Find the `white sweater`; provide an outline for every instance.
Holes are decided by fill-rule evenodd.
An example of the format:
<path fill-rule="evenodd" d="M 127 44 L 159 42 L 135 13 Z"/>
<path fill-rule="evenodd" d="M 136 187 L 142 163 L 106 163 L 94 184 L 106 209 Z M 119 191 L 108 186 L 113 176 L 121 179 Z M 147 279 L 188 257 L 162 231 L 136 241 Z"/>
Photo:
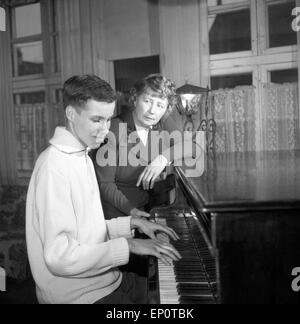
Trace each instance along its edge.
<path fill-rule="evenodd" d="M 57 128 L 49 148 L 41 154 L 36 164 L 29 187 L 26 212 L 26 231 L 27 245 L 30 265 L 36 284 L 37 296 L 40 303 L 93 303 L 111 293 L 119 287 L 123 277 L 117 267 L 127 264 L 129 260 L 129 247 L 126 238 L 131 238 L 130 217 L 120 218 L 109 221 L 105 221 L 101 203 L 99 190 L 93 164 L 88 155 L 88 151 L 81 145 L 73 135 L 63 128 Z"/>

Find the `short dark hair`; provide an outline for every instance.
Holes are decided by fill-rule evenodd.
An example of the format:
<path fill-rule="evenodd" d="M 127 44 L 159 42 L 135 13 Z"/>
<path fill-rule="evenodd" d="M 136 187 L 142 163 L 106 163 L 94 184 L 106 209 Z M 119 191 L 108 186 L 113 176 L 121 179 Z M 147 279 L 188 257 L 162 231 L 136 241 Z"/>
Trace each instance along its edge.
<path fill-rule="evenodd" d="M 83 105 L 87 103 L 88 100 L 94 100 L 100 102 L 112 103 L 116 101 L 117 97 L 116 93 L 108 83 L 95 75 L 83 75 L 79 76 L 74 76 L 70 78 L 64 83 L 63 92 L 63 98 L 64 110 L 70 105 L 78 109 L 82 109 Z"/>

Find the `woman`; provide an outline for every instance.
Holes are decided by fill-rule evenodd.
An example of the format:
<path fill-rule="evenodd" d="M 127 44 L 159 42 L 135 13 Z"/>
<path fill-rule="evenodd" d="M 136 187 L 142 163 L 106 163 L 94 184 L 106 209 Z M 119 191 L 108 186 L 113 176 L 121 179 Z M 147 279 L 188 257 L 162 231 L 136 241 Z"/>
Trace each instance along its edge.
<path fill-rule="evenodd" d="M 176 93 L 174 83 L 161 75 L 151 75 L 136 84 L 132 90 L 130 99 L 133 109 L 125 111 L 111 122 L 111 130 L 117 142 L 109 140 L 105 147 L 100 148 L 97 154 L 106 149 L 111 155 L 115 154 L 117 158 L 117 166 L 99 166 L 99 162 L 104 160 L 99 155 L 95 164 L 99 182 L 104 212 L 106 219 L 114 218 L 121 215 L 128 216 L 148 217 L 150 215 L 144 211 L 149 203 L 149 190 L 153 188 L 156 181 L 169 163 L 172 162 L 172 149 L 166 146 L 164 150 L 158 151 L 159 155 L 153 156 L 153 147 L 151 147 L 151 135 L 154 130 L 160 131 L 165 130 L 171 133 L 176 130 L 180 130 L 180 117 L 175 115 L 174 109 L 176 101 Z M 131 166 L 129 163 L 124 167 L 120 161 L 125 159 L 128 163 L 128 157 L 122 156 L 124 149 L 122 149 L 123 141 L 119 142 L 120 134 L 120 125 L 125 125 L 128 137 L 135 131 L 142 148 L 149 153 L 148 161 L 144 161 L 144 164 L 139 166 Z M 130 143 L 125 139 L 127 147 L 127 153 L 131 151 L 138 143 Z M 137 154 L 136 159 L 142 158 Z"/>

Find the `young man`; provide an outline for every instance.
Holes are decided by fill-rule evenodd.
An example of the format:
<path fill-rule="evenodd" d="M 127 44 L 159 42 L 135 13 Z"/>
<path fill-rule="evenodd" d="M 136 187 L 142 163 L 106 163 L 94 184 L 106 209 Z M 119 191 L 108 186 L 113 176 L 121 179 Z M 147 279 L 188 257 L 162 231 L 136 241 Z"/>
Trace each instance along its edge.
<path fill-rule="evenodd" d="M 105 221 L 96 177 L 93 165 L 88 155 L 89 149 L 97 149 L 104 140 L 109 131 L 110 121 L 114 113 L 116 96 L 109 84 L 95 76 L 74 76 L 64 83 L 64 101 L 67 123 L 66 128 L 57 128 L 48 148 L 38 159 L 30 183 L 27 200 L 26 219 L 26 231 L 28 252 L 32 273 L 36 283 L 37 296 L 40 303 L 145 303 L 144 292 L 135 288 L 134 277 L 129 274 L 122 275 L 117 267 L 128 264 L 130 254 L 156 256 L 166 263 L 180 259 L 180 255 L 172 245 L 156 241 L 155 233 L 159 231 L 166 233 L 175 241 L 179 238 L 172 229 L 158 225 L 136 217 L 126 217 Z M 137 229 L 149 236 L 149 240 L 134 240 L 131 235 L 133 229 Z"/>

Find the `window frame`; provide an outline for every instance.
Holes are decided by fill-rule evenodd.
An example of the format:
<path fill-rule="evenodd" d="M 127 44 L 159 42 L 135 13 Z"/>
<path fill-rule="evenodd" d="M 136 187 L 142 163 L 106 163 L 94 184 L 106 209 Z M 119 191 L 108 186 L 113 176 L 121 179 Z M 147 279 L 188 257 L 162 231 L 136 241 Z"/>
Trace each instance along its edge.
<path fill-rule="evenodd" d="M 44 41 L 43 40 L 43 22 L 44 20 L 42 14 L 42 1 L 35 1 L 31 3 L 21 2 L 17 5 L 9 9 L 10 15 L 9 14 L 10 23 L 10 27 L 11 43 L 13 62 L 13 81 L 18 80 L 24 81 L 33 79 L 34 78 L 42 78 L 45 72 L 45 60 L 46 62 L 45 53 L 45 49 L 43 45 Z M 18 67 L 16 54 L 15 45 L 22 44 L 32 43 L 33 42 L 42 42 L 43 57 L 44 63 L 44 73 L 34 74 L 23 76 L 18 76 Z M 29 36 L 23 37 L 18 38 L 16 32 L 16 23 L 15 8 L 33 4 L 39 2 L 41 11 L 41 26 L 42 34 L 33 35 Z"/>
<path fill-rule="evenodd" d="M 17 76 L 13 75 L 13 94 L 16 95 L 28 92 L 29 93 L 39 91 L 45 91 L 46 95 L 46 102 L 52 103 L 51 87 L 55 86 L 60 87 L 61 83 L 60 55 L 59 46 L 59 36 L 58 25 L 55 26 L 54 18 L 53 16 L 55 12 L 53 10 L 57 9 L 57 0 L 46 1 L 42 0 L 38 1 L 32 1 L 32 3 L 28 3 L 20 1 L 16 6 L 10 8 L 9 21 L 9 30 L 11 37 L 11 41 L 13 61 L 13 67 L 15 71 L 17 70 L 14 46 L 16 44 L 22 44 L 37 41 L 41 41 L 42 43 L 44 63 L 44 74 L 35 74 L 23 76 Z M 33 3 L 40 3 L 41 13 L 41 18 L 42 34 L 19 38 L 16 38 L 15 23 L 14 24 L 15 14 L 14 8 L 20 6 Z M 57 37 L 57 62 L 55 63 L 54 54 L 54 49 L 53 45 L 54 37 Z M 59 68 L 55 72 L 55 66 L 56 64 Z"/>
<path fill-rule="evenodd" d="M 271 72 L 276 71 L 294 69 L 298 69 L 298 63 L 296 62 L 285 62 L 283 63 L 274 63 L 265 65 L 261 67 L 262 69 L 262 73 L 261 82 L 266 83 L 271 83 Z"/>
<path fill-rule="evenodd" d="M 257 0 L 258 8 L 258 26 L 259 40 L 260 44 L 259 45 L 260 53 L 258 54 L 267 55 L 276 53 L 277 54 L 297 51 L 297 45 L 282 46 L 274 47 L 268 47 L 269 41 L 269 32 L 268 9 L 268 5 L 282 4 L 294 1 L 295 0 Z M 292 17 L 292 12 L 291 15 Z"/>
<path fill-rule="evenodd" d="M 266 48 L 266 36 L 268 32 L 267 7 L 270 3 L 283 3 L 291 0 L 249 0 L 251 5 L 252 47 L 252 52 L 227 53 L 225 54 L 210 55 L 210 70 L 211 76 L 218 76 L 242 73 L 248 73 L 253 70 L 253 85 L 255 89 L 255 100 L 256 128 L 258 131 L 256 141 L 256 149 L 261 150 L 263 146 L 262 140 L 263 132 L 261 123 L 263 112 L 263 102 L 262 98 L 263 90 L 263 83 L 270 82 L 269 72 L 273 70 L 278 70 L 298 67 L 298 46 L 285 46 L 273 48 Z M 209 7 L 209 14 L 212 12 L 219 12 L 237 10 L 246 5 L 248 1 L 242 1 L 235 4 L 231 4 Z"/>
<path fill-rule="evenodd" d="M 257 46 L 255 36 L 257 34 L 256 25 L 256 15 L 253 15 L 253 8 L 255 1 L 247 0 L 248 1 L 243 1 L 233 4 L 226 4 L 217 6 L 209 7 L 208 20 L 213 15 L 224 13 L 236 12 L 245 9 L 249 9 L 250 11 L 251 36 L 250 34 L 251 39 L 252 49 L 247 51 L 241 51 L 229 53 L 211 54 L 210 57 L 212 61 L 223 60 L 227 59 L 234 58 L 248 57 L 254 55 L 257 51 Z M 252 20 L 255 18 L 255 21 Z"/>

